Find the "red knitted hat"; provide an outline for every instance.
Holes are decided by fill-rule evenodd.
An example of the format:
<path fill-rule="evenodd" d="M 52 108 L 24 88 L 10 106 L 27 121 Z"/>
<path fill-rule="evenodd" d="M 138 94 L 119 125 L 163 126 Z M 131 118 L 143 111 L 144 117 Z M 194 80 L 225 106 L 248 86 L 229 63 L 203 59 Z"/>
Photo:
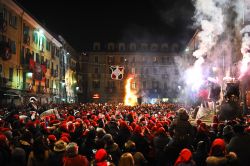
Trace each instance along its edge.
<path fill-rule="evenodd" d="M 106 160 L 107 156 L 107 153 L 105 149 L 100 149 L 96 152 L 95 157 L 96 162 L 100 162 Z"/>
<path fill-rule="evenodd" d="M 68 138 L 65 136 L 63 136 L 59 139 L 67 143 L 69 143 L 70 142 Z"/>
<path fill-rule="evenodd" d="M 51 141 L 55 141 L 53 142 L 57 141 L 57 137 L 56 139 L 55 135 L 52 134 L 48 136 L 48 139 Z"/>

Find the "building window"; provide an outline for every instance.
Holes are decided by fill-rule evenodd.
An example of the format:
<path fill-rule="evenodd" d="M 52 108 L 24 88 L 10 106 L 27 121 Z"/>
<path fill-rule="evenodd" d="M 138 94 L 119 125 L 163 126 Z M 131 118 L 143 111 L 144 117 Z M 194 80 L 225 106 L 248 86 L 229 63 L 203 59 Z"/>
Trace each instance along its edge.
<path fill-rule="evenodd" d="M 115 48 L 114 43 L 108 43 L 108 49 L 109 51 L 113 51 Z"/>
<path fill-rule="evenodd" d="M 157 74 L 157 68 L 153 68 L 153 73 L 156 74 Z"/>
<path fill-rule="evenodd" d="M 142 62 L 146 62 L 146 57 L 142 57 Z"/>
<path fill-rule="evenodd" d="M 49 51 L 50 51 L 51 45 L 51 44 L 47 39 L 46 44 L 46 50 Z"/>
<path fill-rule="evenodd" d="M 143 50 L 144 51 L 148 49 L 148 44 L 144 43 L 142 43 L 141 46 L 141 50 Z"/>
<path fill-rule="evenodd" d="M 17 17 L 13 15 L 10 13 L 9 14 L 9 25 L 15 28 L 17 27 Z"/>
<path fill-rule="evenodd" d="M 146 81 L 143 81 L 142 88 L 145 89 L 146 89 Z"/>
<path fill-rule="evenodd" d="M 16 42 L 12 40 L 9 39 L 10 49 L 11 47 L 11 52 L 12 54 L 16 54 Z"/>
<path fill-rule="evenodd" d="M 119 51 L 125 51 L 125 44 L 124 43 L 120 43 L 119 46 Z"/>
<path fill-rule="evenodd" d="M 161 47 L 161 51 L 167 51 L 168 49 L 168 44 L 164 43 L 166 44 L 162 44 Z"/>
<path fill-rule="evenodd" d="M 93 83 L 93 89 L 99 89 L 100 87 L 100 81 L 98 80 L 94 80 Z"/>
<path fill-rule="evenodd" d="M 108 56 L 108 64 L 114 64 L 114 57 L 112 56 Z"/>
<path fill-rule="evenodd" d="M 157 89 L 159 86 L 159 82 L 157 81 L 153 81 L 152 83 L 152 87 L 155 89 Z"/>
<path fill-rule="evenodd" d="M 0 8 L 0 18 L 4 20 L 5 21 L 7 21 L 7 12 L 6 8 Z"/>
<path fill-rule="evenodd" d="M 95 63 L 98 63 L 99 59 L 98 55 L 97 57 L 96 55 L 94 59 Z"/>
<path fill-rule="evenodd" d="M 132 82 L 131 87 L 132 89 L 136 89 L 136 82 Z"/>
<path fill-rule="evenodd" d="M 136 60 L 135 57 L 136 56 L 132 57 L 132 61 L 134 64 Z"/>
<path fill-rule="evenodd" d="M 13 79 L 13 68 L 9 68 L 9 81 L 11 81 L 12 83 Z"/>
<path fill-rule="evenodd" d="M 158 49 L 158 45 L 156 44 L 151 44 L 150 49 L 152 51 L 157 51 Z"/>
<path fill-rule="evenodd" d="M 131 52 L 132 51 L 136 51 L 136 44 L 135 43 L 131 43 L 129 48 Z"/>
<path fill-rule="evenodd" d="M 135 74 L 135 69 L 134 66 L 131 70 L 132 74 Z"/>
<path fill-rule="evenodd" d="M 100 49 L 100 43 L 96 42 L 95 44 L 94 42 L 93 50 L 95 51 L 99 51 Z"/>
<path fill-rule="evenodd" d="M 95 67 L 97 68 L 94 68 L 94 73 L 97 74 L 99 73 L 99 68 Z"/>
<path fill-rule="evenodd" d="M 120 62 L 122 65 L 125 61 L 125 58 L 124 57 L 120 57 Z"/>
<path fill-rule="evenodd" d="M 153 62 L 156 63 L 157 63 L 158 59 L 157 57 L 153 57 Z"/>
<path fill-rule="evenodd" d="M 108 88 L 114 88 L 115 86 L 114 81 L 108 81 Z"/>

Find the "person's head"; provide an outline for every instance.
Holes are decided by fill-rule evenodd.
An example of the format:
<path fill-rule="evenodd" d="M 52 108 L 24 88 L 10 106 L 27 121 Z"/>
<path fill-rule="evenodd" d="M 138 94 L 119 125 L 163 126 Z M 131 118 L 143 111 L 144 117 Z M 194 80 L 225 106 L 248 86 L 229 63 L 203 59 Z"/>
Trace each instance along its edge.
<path fill-rule="evenodd" d="M 242 125 L 238 124 L 236 125 L 234 125 L 233 129 L 235 133 L 236 134 L 243 134 L 244 132 L 244 127 Z"/>
<path fill-rule="evenodd" d="M 135 152 L 136 150 L 136 146 L 135 142 L 134 142 L 130 140 L 128 140 L 125 144 L 125 150 L 128 152 Z"/>
<path fill-rule="evenodd" d="M 181 108 L 178 110 L 177 111 L 177 116 L 179 120 L 188 120 L 189 118 L 189 116 L 186 110 L 187 109 Z"/>
<path fill-rule="evenodd" d="M 181 163 L 186 163 L 191 161 L 192 157 L 192 153 L 189 149 L 185 148 L 183 149 L 182 150 L 179 155 L 179 156 L 176 161 L 174 165 L 175 166 Z"/>
<path fill-rule="evenodd" d="M 62 140 L 57 141 L 54 145 L 53 151 L 54 150 L 56 152 L 64 152 L 66 149 L 67 143 Z"/>
<path fill-rule="evenodd" d="M 131 153 L 126 153 L 122 154 L 121 158 L 120 156 L 119 165 L 117 166 L 134 166 L 134 161 L 133 157 Z"/>
<path fill-rule="evenodd" d="M 77 155 L 78 155 L 78 145 L 76 143 L 72 142 L 70 143 L 66 146 L 65 156 L 66 155 L 68 157 L 73 157 Z"/>
<path fill-rule="evenodd" d="M 103 162 L 107 160 L 108 155 L 105 149 L 101 149 L 97 150 L 97 151 L 95 155 L 95 159 L 96 163 L 98 163 Z"/>
<path fill-rule="evenodd" d="M 224 156 L 226 152 L 226 147 L 225 143 L 223 139 L 218 138 L 214 140 L 211 146 L 209 155 L 212 156 L 218 156 L 216 157 Z"/>
<path fill-rule="evenodd" d="M 197 150 L 195 151 L 202 153 L 207 153 L 207 143 L 203 141 L 199 141 L 197 145 Z"/>
<path fill-rule="evenodd" d="M 44 158 L 44 153 L 47 148 L 45 142 L 46 141 L 44 141 L 42 136 L 37 137 L 34 141 L 33 148 L 34 154 L 38 159 L 43 160 Z"/>
<path fill-rule="evenodd" d="M 0 147 L 8 147 L 9 146 L 9 142 L 7 138 L 4 134 L 0 134 Z"/>

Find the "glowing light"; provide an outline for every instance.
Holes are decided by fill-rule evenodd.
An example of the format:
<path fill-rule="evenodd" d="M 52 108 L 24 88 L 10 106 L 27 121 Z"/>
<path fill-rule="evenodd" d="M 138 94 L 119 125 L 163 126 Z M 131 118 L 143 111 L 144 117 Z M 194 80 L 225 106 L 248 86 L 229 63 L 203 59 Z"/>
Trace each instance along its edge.
<path fill-rule="evenodd" d="M 194 65 L 195 66 L 193 66 L 186 71 L 186 82 L 189 87 L 191 87 L 192 92 L 193 91 L 197 91 L 201 86 L 204 83 L 202 71 L 202 67 L 201 65 L 203 64 L 204 60 L 202 57 L 198 59 L 197 60 Z"/>
<path fill-rule="evenodd" d="M 41 36 L 43 34 L 43 30 L 41 29 L 40 28 L 38 32 Z"/>
<path fill-rule="evenodd" d="M 137 97 L 133 91 L 131 91 L 131 84 L 132 78 L 128 78 L 126 81 L 125 89 L 126 93 L 125 91 L 126 95 L 125 96 L 124 103 L 125 105 L 132 106 L 136 105 L 137 101 Z"/>
<path fill-rule="evenodd" d="M 100 95 L 98 94 L 94 94 L 92 98 L 95 99 L 99 99 L 100 97 Z"/>
<path fill-rule="evenodd" d="M 32 78 L 33 74 L 32 72 L 29 72 L 25 75 L 29 78 Z"/>

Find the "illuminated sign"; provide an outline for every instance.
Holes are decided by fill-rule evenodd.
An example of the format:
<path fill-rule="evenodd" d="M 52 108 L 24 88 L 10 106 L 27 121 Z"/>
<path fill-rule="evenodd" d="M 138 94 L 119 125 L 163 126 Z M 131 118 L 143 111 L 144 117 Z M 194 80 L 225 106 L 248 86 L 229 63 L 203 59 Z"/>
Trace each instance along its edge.
<path fill-rule="evenodd" d="M 100 95 L 98 94 L 93 94 L 92 98 L 95 99 L 99 99 L 100 97 Z"/>

